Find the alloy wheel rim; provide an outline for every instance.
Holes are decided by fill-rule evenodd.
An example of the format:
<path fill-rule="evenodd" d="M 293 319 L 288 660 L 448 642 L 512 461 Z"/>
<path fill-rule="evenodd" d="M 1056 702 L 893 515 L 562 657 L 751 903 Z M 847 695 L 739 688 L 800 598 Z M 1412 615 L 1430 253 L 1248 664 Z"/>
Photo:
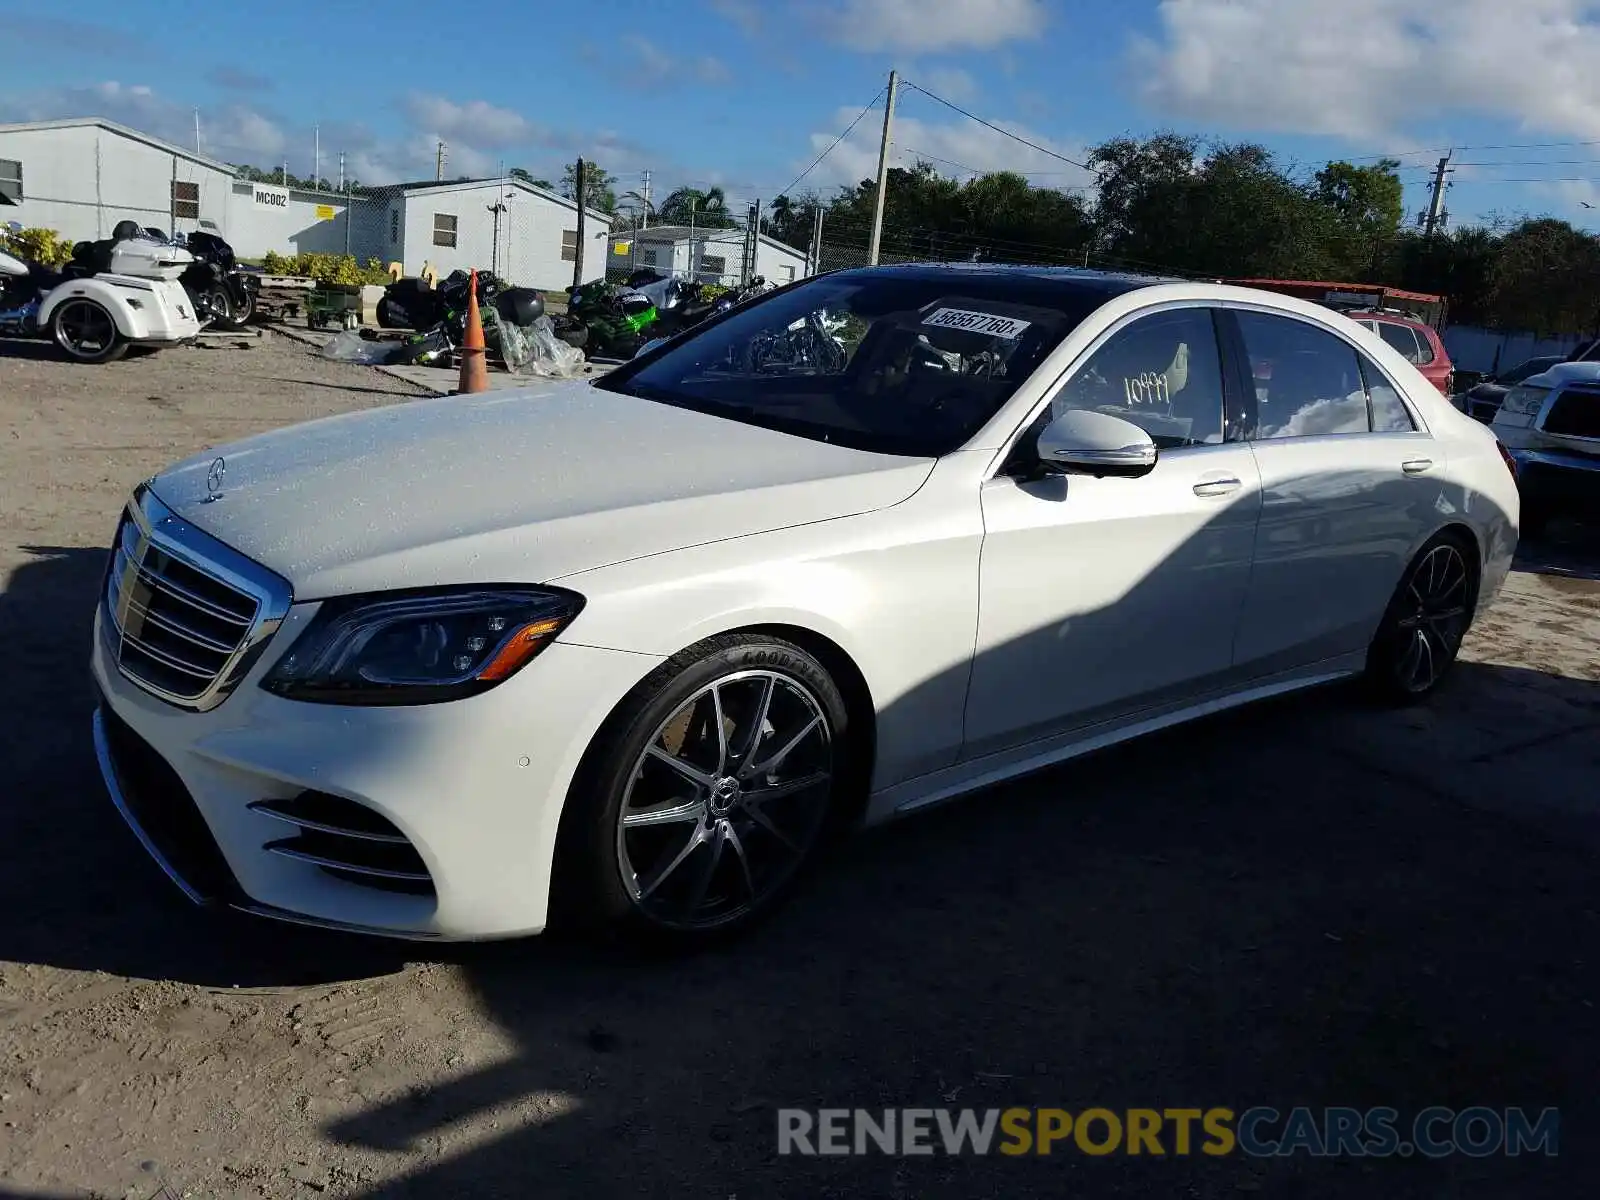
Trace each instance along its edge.
<path fill-rule="evenodd" d="M 63 308 L 58 319 L 58 340 L 67 351 L 81 357 L 88 357 L 106 350 L 115 339 L 116 331 L 114 323 L 108 314 L 97 305 L 84 301 L 69 301 Z"/>
<path fill-rule="evenodd" d="M 814 694 L 791 675 L 751 669 L 725 675 L 697 691 L 659 725 L 632 768 L 616 827 L 617 860 L 625 889 L 640 912 L 658 925 L 684 931 L 711 929 L 737 920 L 779 889 L 802 864 L 819 838 L 832 794 L 833 748 L 831 724 Z"/>
<path fill-rule="evenodd" d="M 1434 547 L 1417 564 L 1409 576 L 1402 598 L 1402 612 L 1396 624 L 1398 654 L 1395 669 L 1398 682 L 1407 692 L 1420 693 L 1434 686 L 1454 659 L 1466 632 L 1470 574 L 1464 557 L 1455 546 L 1446 544 Z"/>

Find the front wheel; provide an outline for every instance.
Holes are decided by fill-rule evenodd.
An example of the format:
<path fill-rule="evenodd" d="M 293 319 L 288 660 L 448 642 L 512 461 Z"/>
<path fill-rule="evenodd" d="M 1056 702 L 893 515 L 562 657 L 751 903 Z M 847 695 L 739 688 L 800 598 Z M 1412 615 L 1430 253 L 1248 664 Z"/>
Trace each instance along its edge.
<path fill-rule="evenodd" d="M 75 298 L 66 301 L 52 313 L 50 328 L 52 337 L 60 349 L 75 361 L 92 364 L 111 362 L 120 358 L 127 352 L 129 344 L 120 334 L 111 313 L 98 303 L 86 298 Z"/>
<path fill-rule="evenodd" d="M 1446 532 L 1430 540 L 1411 563 L 1389 605 L 1368 653 L 1367 680 L 1377 697 L 1391 702 L 1406 703 L 1420 700 L 1436 690 L 1453 667 L 1476 607 L 1478 588 L 1477 557 L 1465 538 Z"/>
<path fill-rule="evenodd" d="M 776 907 L 816 856 L 839 797 L 850 784 L 851 732 L 845 701 L 826 668 L 800 647 L 764 635 L 730 635 L 709 640 L 669 661 L 637 688 L 596 738 L 564 811 L 555 867 L 553 924 L 615 929 L 683 947 L 745 929 Z"/>

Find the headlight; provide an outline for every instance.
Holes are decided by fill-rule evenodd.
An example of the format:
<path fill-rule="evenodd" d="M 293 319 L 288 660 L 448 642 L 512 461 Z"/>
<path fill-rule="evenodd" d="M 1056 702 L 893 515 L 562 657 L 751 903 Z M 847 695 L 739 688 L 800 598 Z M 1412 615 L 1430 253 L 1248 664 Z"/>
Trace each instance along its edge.
<path fill-rule="evenodd" d="M 1522 414 L 1534 414 L 1538 412 L 1551 389 L 1547 387 L 1520 385 L 1508 391 L 1501 406 L 1506 412 Z"/>
<path fill-rule="evenodd" d="M 348 705 L 414 705 L 453 700 L 486 691 L 526 666 L 583 607 L 579 595 L 554 589 L 506 587 L 395 592 L 326 601 L 310 625 L 262 682 L 264 688 L 286 698 Z"/>

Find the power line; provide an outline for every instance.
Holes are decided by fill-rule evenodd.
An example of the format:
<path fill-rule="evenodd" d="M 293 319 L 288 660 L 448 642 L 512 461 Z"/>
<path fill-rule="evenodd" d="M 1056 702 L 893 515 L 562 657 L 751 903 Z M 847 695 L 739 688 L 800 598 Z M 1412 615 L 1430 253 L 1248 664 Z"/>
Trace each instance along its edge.
<path fill-rule="evenodd" d="M 896 145 L 901 152 L 922 159 L 956 168 L 980 176 L 997 172 L 993 169 L 982 170 L 960 162 L 944 158 L 904 145 Z M 1066 172 L 1030 171 L 1003 168 L 1010 173 L 1028 176 L 1069 174 Z M 1051 189 L 1058 191 L 1092 191 L 1091 187 L 1080 185 L 1071 185 Z"/>
<path fill-rule="evenodd" d="M 787 196 L 791 190 L 804 180 L 854 129 L 865 116 L 875 108 L 887 89 L 886 87 L 880 89 L 871 102 L 865 107 L 842 133 L 790 184 L 775 194 Z"/>
<path fill-rule="evenodd" d="M 1091 173 L 1094 168 L 1018 135 L 976 115 L 946 99 L 908 81 L 904 85 L 988 128 L 1039 152 Z"/>

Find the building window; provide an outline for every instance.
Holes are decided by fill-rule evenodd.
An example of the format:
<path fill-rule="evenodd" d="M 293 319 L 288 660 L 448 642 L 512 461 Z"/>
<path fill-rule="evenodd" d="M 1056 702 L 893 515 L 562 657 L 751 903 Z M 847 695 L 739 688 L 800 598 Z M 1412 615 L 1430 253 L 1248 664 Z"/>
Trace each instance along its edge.
<path fill-rule="evenodd" d="M 784 264 L 779 267 L 781 273 L 780 278 L 785 282 L 791 282 L 795 279 L 796 269 L 794 265 L 790 264 Z"/>
<path fill-rule="evenodd" d="M 577 261 L 578 239 L 577 230 L 562 230 L 562 247 L 561 256 L 563 261 L 573 262 Z"/>
<path fill-rule="evenodd" d="M 726 256 L 718 256 L 702 255 L 699 268 L 700 272 L 715 274 L 720 276 L 726 273 Z"/>
<path fill-rule="evenodd" d="M 457 246 L 457 237 L 458 219 L 455 215 L 441 214 L 434 215 L 433 242 L 435 246 L 453 248 Z"/>
<path fill-rule="evenodd" d="M 19 204 L 23 198 L 23 187 L 22 166 L 21 161 L 0 159 L 0 196 Z"/>
<path fill-rule="evenodd" d="M 171 185 L 172 209 L 172 216 L 176 219 L 198 220 L 200 213 L 200 190 L 198 182 L 187 182 L 174 180 Z"/>
<path fill-rule="evenodd" d="M 400 218 L 399 211 L 396 209 L 390 212 L 389 217 L 390 235 L 392 244 L 398 245 L 400 240 Z"/>
<path fill-rule="evenodd" d="M 639 247 L 636 251 L 636 264 L 641 267 L 649 267 L 654 268 L 657 264 L 657 253 L 655 247 Z"/>

